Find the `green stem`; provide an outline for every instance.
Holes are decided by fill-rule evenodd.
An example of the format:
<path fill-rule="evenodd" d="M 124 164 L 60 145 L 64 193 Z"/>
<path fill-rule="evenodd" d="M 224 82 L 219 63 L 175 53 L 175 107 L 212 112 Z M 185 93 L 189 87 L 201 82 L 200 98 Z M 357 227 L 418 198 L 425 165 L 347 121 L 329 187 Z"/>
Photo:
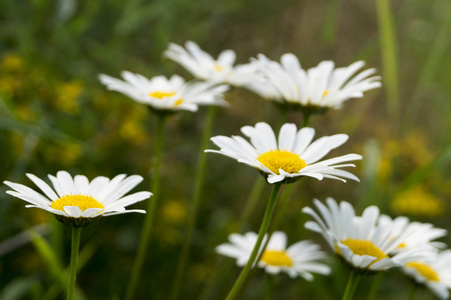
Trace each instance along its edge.
<path fill-rule="evenodd" d="M 186 267 L 189 254 L 190 243 L 196 223 L 198 213 L 201 203 L 202 190 L 204 183 L 207 157 L 204 151 L 207 148 L 212 129 L 215 111 L 215 107 L 211 106 L 208 110 L 205 123 L 203 136 L 201 142 L 201 150 L 198 162 L 196 176 L 196 181 L 193 194 L 193 201 L 190 215 L 188 220 L 187 231 L 182 247 L 181 255 L 180 256 L 171 294 L 169 299 L 175 300 L 179 298 L 179 294 L 182 281 Z"/>
<path fill-rule="evenodd" d="M 414 298 L 415 292 L 416 294 L 417 285 L 415 282 L 412 286 L 412 287 L 408 296 L 408 300 L 413 300 Z"/>
<path fill-rule="evenodd" d="M 359 281 L 361 277 L 360 273 L 359 275 L 358 273 L 355 279 L 354 283 L 352 287 L 350 295 L 350 299 L 352 299 L 354 295 L 358 285 Z"/>
<path fill-rule="evenodd" d="M 307 127 L 309 123 L 311 115 L 311 113 L 304 112 L 303 115 L 302 123 L 302 127 Z"/>
<path fill-rule="evenodd" d="M 266 274 L 266 283 L 265 287 L 264 300 L 269 300 L 273 299 L 274 280 L 274 275 L 270 274 Z"/>
<path fill-rule="evenodd" d="M 263 219 L 261 224 L 256 243 L 251 254 L 249 259 L 228 295 L 226 299 L 229 300 L 235 299 L 242 285 L 245 281 L 248 274 L 256 258 L 265 235 L 267 233 L 274 210 L 276 204 L 277 196 L 281 186 L 281 183 L 275 183 L 269 199 Z"/>
<path fill-rule="evenodd" d="M 81 227 L 72 227 L 72 239 L 71 254 L 70 269 L 68 285 L 67 294 L 67 300 L 72 300 L 74 297 L 75 286 L 77 269 L 78 259 L 81 231 Z"/>
<path fill-rule="evenodd" d="M 151 191 L 153 192 L 153 196 L 147 203 L 146 217 L 145 218 L 141 234 L 139 247 L 136 255 L 130 280 L 127 289 L 125 299 L 129 300 L 134 299 L 134 295 L 142 269 L 150 238 L 152 226 L 158 200 L 160 187 L 160 169 L 162 158 L 164 135 L 166 116 L 164 115 L 158 115 L 155 148 L 155 157 L 152 180 L 151 183 Z"/>
<path fill-rule="evenodd" d="M 346 287 L 342 300 L 350 300 L 352 299 L 352 295 L 351 295 L 354 283 L 355 272 L 356 271 L 352 270 L 349 275 L 348 281 Z"/>
<path fill-rule="evenodd" d="M 390 6 L 390 0 L 376 0 L 376 7 L 380 37 L 380 42 L 382 55 L 383 69 L 383 79 L 388 103 L 388 111 L 391 117 L 395 120 L 399 115 L 399 95 L 398 74 L 396 48 L 396 40 L 393 19 Z"/>
<path fill-rule="evenodd" d="M 378 289 L 379 291 L 380 284 L 382 280 L 384 274 L 383 272 L 379 272 L 375 277 L 373 280 L 373 282 L 367 298 L 367 300 L 375 300 L 377 295 Z"/>
<path fill-rule="evenodd" d="M 244 228 L 248 221 L 250 216 L 255 210 L 255 208 L 261 197 L 261 195 L 265 186 L 266 181 L 264 177 L 262 176 L 258 176 L 255 181 L 247 201 L 240 219 L 240 231 Z"/>

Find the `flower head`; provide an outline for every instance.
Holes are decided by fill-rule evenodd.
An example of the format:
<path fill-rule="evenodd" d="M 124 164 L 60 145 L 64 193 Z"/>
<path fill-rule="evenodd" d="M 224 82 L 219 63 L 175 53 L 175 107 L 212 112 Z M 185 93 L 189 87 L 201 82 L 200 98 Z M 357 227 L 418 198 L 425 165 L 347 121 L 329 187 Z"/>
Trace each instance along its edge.
<path fill-rule="evenodd" d="M 339 206 L 333 198 L 327 198 L 327 206 L 323 204 L 315 198 L 314 203 L 320 214 L 319 216 L 311 207 L 306 207 L 301 211 L 313 217 L 316 221 L 309 221 L 304 225 L 307 229 L 320 233 L 328 243 L 333 251 L 344 260 L 347 264 L 356 269 L 362 271 L 382 271 L 394 267 L 398 267 L 406 263 L 430 256 L 434 252 L 432 247 L 425 245 L 409 249 L 391 256 L 394 250 L 399 247 L 409 233 L 409 231 L 400 230 L 399 234 L 395 236 L 391 235 L 394 229 L 394 225 L 386 222 L 378 222 L 379 218 L 379 209 L 375 206 L 366 207 L 361 217 L 355 215 L 355 211 L 350 203 L 342 201 Z"/>
<path fill-rule="evenodd" d="M 418 284 L 423 284 L 441 299 L 449 299 L 449 289 L 451 289 L 451 250 L 446 250 L 429 258 L 408 263 L 402 267 L 403 272 L 414 279 Z"/>
<path fill-rule="evenodd" d="M 282 98 L 274 98 L 273 100 L 284 103 L 301 107 L 305 109 L 321 110 L 329 108 L 341 108 L 343 102 L 351 98 L 362 98 L 364 92 L 381 86 L 380 80 L 380 76 L 370 76 L 375 73 L 375 69 L 369 69 L 355 75 L 357 71 L 363 67 L 364 63 L 363 61 L 356 62 L 347 67 L 341 68 L 335 68 L 333 61 L 323 61 L 316 67 L 306 70 L 302 69 L 299 61 L 295 55 L 288 53 L 281 56 L 281 63 L 269 60 L 266 56 L 260 54 L 256 60 L 254 60 L 259 70 L 267 80 L 268 84 L 274 87 L 280 94 Z"/>
<path fill-rule="evenodd" d="M 124 174 L 118 175 L 111 180 L 105 177 L 101 176 L 95 178 L 90 182 L 84 175 L 76 175 L 73 179 L 67 171 L 59 171 L 56 176 L 48 175 L 53 185 L 53 189 L 41 179 L 32 174 L 27 174 L 28 178 L 31 180 L 40 188 L 44 195 L 24 185 L 7 181 L 3 182 L 14 190 L 7 191 L 8 194 L 19 198 L 29 203 L 26 207 L 36 207 L 50 212 L 56 215 L 57 219 L 67 224 L 78 227 L 84 226 L 88 224 L 96 218 L 102 216 L 107 216 L 132 212 L 145 213 L 145 211 L 140 209 L 130 210 L 126 210 L 125 207 L 146 199 L 153 194 L 145 191 L 136 193 L 123 197 L 127 193 L 143 180 L 142 176 L 134 175 L 127 177 Z"/>
<path fill-rule="evenodd" d="M 378 222 L 384 226 L 388 226 L 392 228 L 391 233 L 391 238 L 393 239 L 400 235 L 403 235 L 400 245 L 391 252 L 397 253 L 424 246 L 427 246 L 439 249 L 445 249 L 446 243 L 434 241 L 433 240 L 443 237 L 447 234 L 447 230 L 434 227 L 431 223 L 409 222 L 408 217 L 398 217 L 394 219 L 386 215 L 381 215 Z"/>
<path fill-rule="evenodd" d="M 287 237 L 285 233 L 277 231 L 272 234 L 267 246 L 258 264 L 259 267 L 264 268 L 267 273 L 274 274 L 285 272 L 292 278 L 299 276 L 309 281 L 313 280 L 313 275 L 310 273 L 317 273 L 326 275 L 330 273 L 330 267 L 317 261 L 326 258 L 326 253 L 319 251 L 321 247 L 310 241 L 300 241 L 286 248 L 287 242 Z M 216 252 L 225 256 L 235 258 L 237 265 L 241 267 L 246 264 L 251 254 L 257 240 L 257 234 L 253 232 L 249 232 L 243 235 L 237 234 L 231 234 L 229 237 L 230 244 L 222 244 L 216 247 Z M 265 236 L 262 246 L 266 243 L 267 236 Z"/>
<path fill-rule="evenodd" d="M 273 130 L 266 122 L 257 123 L 255 127 L 247 126 L 241 128 L 242 133 L 251 139 L 251 143 L 238 136 L 227 137 L 223 136 L 216 136 L 211 139 L 221 150 L 206 150 L 206 152 L 213 152 L 228 156 L 257 169 L 267 176 L 268 183 L 284 182 L 291 182 L 303 176 L 313 177 L 318 179 L 329 178 L 341 180 L 345 182 L 344 178 L 360 181 L 354 174 L 338 169 L 344 167 L 352 167 L 356 165 L 341 163 L 362 159 L 360 155 L 350 154 L 321 161 L 320 160 L 332 150 L 342 145 L 349 137 L 345 134 L 321 137 L 311 144 L 315 133 L 315 129 L 306 127 L 297 131 L 296 125 L 287 123 L 282 126 L 277 141 Z"/>
<path fill-rule="evenodd" d="M 163 76 L 156 76 L 149 80 L 144 76 L 126 71 L 122 71 L 122 76 L 125 81 L 120 80 L 107 75 L 101 74 L 99 77 L 101 81 L 108 89 L 120 92 L 140 103 L 149 105 L 153 110 L 160 111 L 176 111 L 180 110 L 197 111 L 199 105 L 225 105 L 228 103 L 223 100 L 223 93 L 229 88 L 225 85 L 215 85 L 203 82 L 196 82 L 186 83 L 184 79 L 178 75 L 174 75 L 169 79 Z"/>
<path fill-rule="evenodd" d="M 194 76 L 199 79 L 216 83 L 227 83 L 237 85 L 245 79 L 243 76 L 247 74 L 248 68 L 246 65 L 238 66 L 233 67 L 237 56 L 233 50 L 225 50 L 220 53 L 217 59 L 214 59 L 211 55 L 204 51 L 195 43 L 191 41 L 187 41 L 185 44 L 185 48 L 179 45 L 170 42 L 168 49 L 163 53 L 166 57 L 174 61 L 182 66 Z"/>

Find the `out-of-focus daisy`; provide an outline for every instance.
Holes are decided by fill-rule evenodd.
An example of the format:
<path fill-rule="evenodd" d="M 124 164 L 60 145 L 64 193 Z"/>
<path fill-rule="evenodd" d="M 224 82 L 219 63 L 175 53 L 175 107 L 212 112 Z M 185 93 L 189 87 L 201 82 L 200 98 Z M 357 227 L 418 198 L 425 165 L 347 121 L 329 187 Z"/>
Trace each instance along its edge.
<path fill-rule="evenodd" d="M 379 209 L 375 206 L 371 206 L 365 209 L 361 217 L 355 215 L 354 209 L 350 203 L 342 201 L 339 206 L 333 198 L 327 198 L 327 206 L 323 204 L 315 198 L 314 203 L 320 214 L 318 215 L 314 210 L 309 207 L 305 207 L 302 211 L 310 215 L 316 220 L 307 222 L 304 226 L 308 229 L 321 234 L 328 243 L 333 251 L 352 267 L 361 271 L 382 271 L 394 267 L 398 267 L 406 263 L 425 258 L 434 253 L 433 248 L 427 245 L 411 248 L 391 256 L 392 251 L 400 246 L 408 232 L 401 232 L 394 238 L 392 234 L 393 226 L 389 223 L 378 223 L 379 213 Z"/>
<path fill-rule="evenodd" d="M 225 50 L 220 53 L 217 59 L 214 59 L 211 55 L 204 51 L 195 43 L 191 41 L 187 41 L 185 44 L 185 48 L 179 45 L 170 42 L 168 49 L 164 52 L 164 56 L 174 61 L 182 66 L 194 76 L 199 79 L 216 83 L 226 83 L 238 85 L 246 78 L 243 75 L 249 74 L 249 66 L 245 65 L 234 66 L 236 55 L 233 50 Z"/>
<path fill-rule="evenodd" d="M 396 253 L 414 248 L 417 248 L 426 245 L 443 250 L 446 246 L 446 243 L 434 241 L 433 240 L 443 237 L 447 234 L 447 230 L 434 227 L 434 225 L 429 223 L 411 222 L 410 223 L 408 217 L 398 217 L 394 219 L 386 215 L 381 215 L 378 222 L 384 226 L 389 226 L 392 228 L 391 235 L 394 238 L 403 233 L 404 238 L 401 243 L 397 248 L 393 249 L 393 253 Z"/>
<path fill-rule="evenodd" d="M 346 67 L 336 69 L 333 61 L 323 61 L 318 66 L 306 70 L 302 69 L 300 62 L 295 55 L 288 53 L 281 56 L 281 63 L 269 60 L 266 56 L 260 54 L 254 62 L 269 84 L 273 86 L 281 95 L 281 98 L 274 98 L 273 100 L 305 109 L 309 109 L 313 111 L 317 110 L 321 111 L 328 108 L 341 108 L 343 102 L 352 98 L 362 98 L 364 92 L 381 86 L 380 80 L 380 76 L 371 76 L 375 73 L 375 69 L 369 69 L 356 74 L 357 71 L 363 67 L 364 61 L 358 61 Z"/>
<path fill-rule="evenodd" d="M 320 251 L 320 246 L 317 245 L 310 241 L 301 241 L 292 245 L 287 248 L 287 235 L 283 232 L 277 231 L 272 234 L 267 246 L 258 264 L 259 267 L 264 268 L 267 273 L 276 274 L 283 272 L 287 273 L 292 278 L 299 276 L 309 281 L 313 280 L 313 275 L 310 273 L 317 273 L 326 275 L 330 273 L 330 267 L 317 261 L 325 258 L 326 254 Z M 216 252 L 225 256 L 235 258 L 238 266 L 243 267 L 247 262 L 249 258 L 257 240 L 257 234 L 253 232 L 249 232 L 243 235 L 237 234 L 230 234 L 229 239 L 230 243 L 222 244 L 216 247 Z M 267 238 L 266 235 L 262 245 L 264 245 Z"/>
<path fill-rule="evenodd" d="M 408 263 L 402 267 L 403 272 L 414 279 L 418 284 L 423 284 L 441 299 L 449 299 L 449 289 L 451 289 L 451 250 L 447 250 L 427 259 L 415 261 Z"/>
<path fill-rule="evenodd" d="M 349 154 L 321 161 L 320 160 L 332 150 L 342 145 L 349 137 L 345 134 L 321 137 L 311 144 L 315 133 L 315 129 L 306 127 L 298 131 L 295 124 L 283 124 L 277 141 L 273 130 L 266 122 L 257 123 L 255 127 L 247 126 L 241 128 L 242 133 L 250 138 L 251 144 L 239 136 L 226 137 L 220 136 L 210 138 L 221 150 L 205 150 L 209 152 L 219 153 L 235 159 L 239 162 L 244 163 L 257 169 L 267 176 L 268 183 L 274 183 L 284 181 L 288 183 L 303 176 L 313 177 L 319 180 L 326 178 L 337 179 L 345 182 L 344 178 L 360 181 L 354 174 L 338 169 L 344 167 L 356 167 L 352 164 L 342 164 L 346 162 L 360 160 L 362 156 L 355 154 Z"/>
<path fill-rule="evenodd" d="M 81 227 L 88 224 L 96 218 L 102 216 L 108 216 L 132 212 L 145 213 L 142 209 L 126 210 L 125 207 L 146 199 L 150 197 L 152 193 L 144 191 L 124 196 L 144 179 L 140 176 L 134 175 L 127 177 L 124 174 L 118 175 L 111 180 L 106 177 L 100 176 L 95 178 L 90 182 L 84 175 L 76 175 L 73 179 L 67 171 L 59 171 L 56 176 L 48 175 L 53 185 L 53 189 L 41 179 L 32 174 L 27 174 L 28 178 L 34 182 L 44 194 L 42 194 L 24 185 L 7 181 L 3 182 L 14 190 L 6 192 L 9 194 L 19 198 L 29 203 L 26 207 L 36 207 L 53 213 L 63 223 L 77 227 Z"/>
<path fill-rule="evenodd" d="M 159 111 L 176 111 L 180 110 L 197 111 L 199 105 L 227 105 L 223 98 L 223 93 L 228 90 L 228 86 L 224 85 L 215 85 L 203 82 L 196 82 L 186 83 L 184 79 L 178 75 L 174 75 L 169 79 L 163 76 L 155 76 L 151 80 L 141 75 L 132 73 L 124 70 L 121 74 L 125 81 L 120 80 L 107 75 L 101 74 L 99 77 L 102 83 L 107 86 L 107 89 L 120 92 L 140 103 L 147 104 L 153 109 Z"/>

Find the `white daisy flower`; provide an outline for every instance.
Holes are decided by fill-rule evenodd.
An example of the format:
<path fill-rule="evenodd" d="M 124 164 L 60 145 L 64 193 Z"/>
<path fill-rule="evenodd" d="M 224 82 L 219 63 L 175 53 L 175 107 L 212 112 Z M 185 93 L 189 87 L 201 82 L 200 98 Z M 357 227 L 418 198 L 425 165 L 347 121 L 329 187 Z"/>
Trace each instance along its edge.
<path fill-rule="evenodd" d="M 264 268 L 267 273 L 276 274 L 283 272 L 287 273 L 292 278 L 299 276 L 309 281 L 313 281 L 313 275 L 310 273 L 317 273 L 326 275 L 330 274 L 331 269 L 327 265 L 317 262 L 326 257 L 325 253 L 321 251 L 319 246 L 310 241 L 301 241 L 294 244 L 287 248 L 287 235 L 283 232 L 277 231 L 272 234 L 267 246 L 258 264 L 259 268 Z M 222 255 L 235 258 L 237 265 L 241 267 L 245 266 L 251 254 L 257 240 L 257 234 L 253 232 L 249 232 L 243 235 L 237 234 L 230 234 L 229 239 L 230 243 L 222 244 L 216 247 L 216 252 Z M 267 236 L 265 236 L 262 244 L 262 248 L 265 243 Z"/>
<path fill-rule="evenodd" d="M 319 180 L 326 178 L 341 180 L 346 182 L 345 178 L 360 181 L 356 176 L 348 172 L 337 169 L 344 167 L 355 167 L 355 165 L 342 163 L 361 159 L 361 155 L 353 154 L 345 155 L 321 161 L 320 160 L 332 150 L 342 145 L 349 138 L 345 133 L 322 137 L 311 143 L 315 133 L 315 129 L 306 127 L 297 131 L 296 125 L 287 123 L 282 126 L 277 141 L 273 130 L 266 122 L 257 123 L 255 127 L 247 126 L 241 128 L 242 133 L 250 138 L 251 144 L 239 136 L 226 137 L 220 136 L 210 138 L 221 150 L 206 150 L 206 152 L 218 153 L 235 159 L 240 162 L 256 168 L 266 176 L 269 183 L 284 182 L 289 183 L 303 176 L 313 177 Z"/>
<path fill-rule="evenodd" d="M 146 213 L 142 209 L 126 210 L 125 207 L 146 199 L 151 197 L 152 193 L 145 191 L 136 193 L 123 197 L 127 193 L 143 180 L 142 176 L 134 175 L 127 177 L 124 174 L 118 175 L 111 180 L 105 177 L 101 176 L 94 178 L 90 183 L 84 175 L 76 175 L 73 179 L 67 171 L 59 171 L 56 176 L 48 175 L 53 185 L 53 189 L 41 179 L 32 174 L 27 174 L 28 178 L 34 182 L 44 194 L 42 194 L 24 185 L 7 181 L 3 182 L 14 190 L 6 192 L 31 204 L 25 207 L 36 207 L 50 212 L 56 215 L 57 219 L 66 224 L 78 227 L 85 226 L 98 217 L 134 212 L 141 213 Z"/>
<path fill-rule="evenodd" d="M 239 85 L 244 80 L 246 75 L 249 74 L 249 66 L 245 65 L 234 66 L 236 55 L 233 50 L 225 50 L 220 53 L 217 59 L 215 59 L 209 54 L 204 51 L 195 43 L 191 41 L 187 41 L 185 44 L 185 48 L 179 45 L 170 42 L 168 49 L 164 52 L 164 56 L 174 61 L 182 66 L 194 76 L 199 79 L 216 83 L 227 83 L 235 85 Z"/>
<path fill-rule="evenodd" d="M 313 217 L 316 221 L 310 221 L 305 224 L 305 228 L 321 234 L 329 244 L 332 250 L 353 268 L 363 271 L 381 271 L 430 256 L 433 252 L 433 248 L 427 245 L 411 248 L 391 256 L 390 255 L 405 239 L 409 232 L 402 232 L 394 238 L 392 234 L 393 226 L 388 223 L 378 223 L 379 213 L 379 209 L 375 206 L 371 206 L 365 209 L 361 217 L 355 215 L 354 209 L 350 203 L 342 201 L 339 206 L 333 198 L 327 198 L 327 207 L 315 198 L 314 202 L 320 214 L 319 216 L 311 207 L 303 207 L 303 212 Z"/>
<path fill-rule="evenodd" d="M 434 225 L 429 223 L 411 222 L 410 223 L 408 217 L 398 217 L 394 219 L 386 215 L 381 215 L 379 218 L 379 223 L 392 228 L 391 234 L 393 239 L 394 238 L 403 233 L 404 238 L 398 247 L 393 250 L 393 254 L 410 249 L 426 245 L 439 249 L 443 249 L 446 248 L 446 243 L 434 241 L 433 240 L 443 237 L 447 235 L 447 230 L 434 227 Z"/>
<path fill-rule="evenodd" d="M 451 250 L 447 250 L 427 259 L 415 261 L 408 263 L 402 267 L 403 272 L 414 279 L 418 284 L 423 284 L 441 299 L 449 299 L 449 289 L 451 289 Z"/>
<path fill-rule="evenodd" d="M 169 79 L 163 76 L 155 76 L 151 80 L 141 75 L 132 73 L 124 70 L 121 74 L 125 81 L 120 80 L 104 74 L 99 75 L 101 82 L 106 85 L 108 90 L 118 91 L 138 102 L 148 105 L 153 109 L 159 111 L 176 111 L 181 110 L 198 111 L 198 105 L 227 105 L 223 98 L 223 93 L 228 90 L 228 86 L 224 85 L 215 85 L 203 82 L 196 82 L 186 83 L 184 79 L 178 75 L 174 75 Z"/>
<path fill-rule="evenodd" d="M 330 61 L 323 61 L 316 67 L 307 70 L 303 70 L 297 57 L 289 52 L 281 56 L 281 63 L 269 60 L 267 57 L 261 54 L 254 61 L 260 71 L 265 77 L 268 83 L 274 87 L 281 95 L 281 98 L 274 98 L 275 101 L 302 107 L 305 109 L 317 110 L 321 111 L 328 108 L 332 108 L 339 109 L 346 100 L 353 98 L 362 98 L 364 92 L 381 86 L 380 80 L 380 76 L 370 76 L 375 73 L 375 69 L 364 70 L 356 75 L 356 72 L 364 66 L 364 61 L 359 61 L 343 68 L 335 68 L 334 62 Z"/>

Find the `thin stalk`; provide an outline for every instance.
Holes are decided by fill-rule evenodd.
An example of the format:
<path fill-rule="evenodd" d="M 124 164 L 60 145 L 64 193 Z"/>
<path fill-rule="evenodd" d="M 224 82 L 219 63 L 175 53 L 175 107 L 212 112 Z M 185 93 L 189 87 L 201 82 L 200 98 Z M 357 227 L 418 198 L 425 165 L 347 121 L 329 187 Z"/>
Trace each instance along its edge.
<path fill-rule="evenodd" d="M 264 237 L 269 227 L 274 210 L 276 204 L 277 196 L 281 186 L 281 183 L 275 183 L 270 196 L 260 228 L 257 239 L 256 243 L 251 254 L 247 263 L 241 272 L 239 276 L 231 290 L 228 295 L 226 299 L 229 300 L 235 299 L 240 290 L 241 286 L 245 281 L 250 270 L 256 258 L 258 253 Z"/>
<path fill-rule="evenodd" d="M 135 259 L 131 276 L 127 289 L 125 299 L 129 300 L 134 299 L 134 295 L 142 269 L 147 251 L 151 234 L 151 231 L 158 200 L 160 187 L 160 169 L 162 157 L 164 138 L 164 133 L 166 117 L 165 115 L 158 115 L 155 148 L 155 157 L 153 173 L 150 187 L 153 193 L 153 197 L 147 202 L 147 206 L 146 215 L 141 233 L 140 242 L 136 257 Z"/>
<path fill-rule="evenodd" d="M 354 295 L 358 285 L 359 281 L 361 277 L 360 273 L 359 275 L 358 273 L 354 281 L 354 283 L 351 290 L 350 299 L 352 299 Z"/>
<path fill-rule="evenodd" d="M 379 272 L 375 277 L 373 280 L 373 282 L 368 295 L 367 300 L 375 300 L 384 274 L 381 272 Z"/>
<path fill-rule="evenodd" d="M 264 300 L 271 300 L 273 299 L 274 281 L 274 275 L 270 274 L 266 274 L 266 282 L 264 296 Z"/>
<path fill-rule="evenodd" d="M 191 212 L 188 220 L 187 231 L 182 247 L 181 255 L 180 256 L 171 294 L 169 299 L 175 300 L 179 298 L 179 295 L 182 281 L 186 267 L 189 254 L 190 243 L 196 223 L 198 213 L 201 203 L 201 199 L 205 176 L 206 165 L 207 157 L 204 151 L 207 148 L 212 129 L 215 111 L 215 107 L 211 106 L 208 110 L 204 127 L 204 131 L 201 142 L 201 150 L 198 161 L 194 191 Z"/>
<path fill-rule="evenodd" d="M 397 61 L 396 46 L 396 40 L 393 19 L 390 6 L 390 0 L 376 0 L 376 7 L 380 37 L 380 43 L 382 55 L 383 67 L 383 78 L 387 99 L 388 100 L 387 105 L 388 111 L 391 117 L 395 120 L 399 115 L 399 90 Z"/>
<path fill-rule="evenodd" d="M 310 121 L 311 113 L 304 112 L 303 115 L 302 123 L 302 127 L 307 127 Z"/>
<path fill-rule="evenodd" d="M 67 292 L 67 300 L 71 300 L 74 299 L 74 295 L 76 278 L 78 259 L 79 254 L 79 250 L 81 231 L 81 227 L 72 227 L 72 239 L 71 254 L 70 269 L 68 285 Z"/>
<path fill-rule="evenodd" d="M 254 211 L 256 206 L 260 199 L 266 182 L 265 178 L 262 176 L 258 176 L 255 181 L 250 194 L 243 210 L 243 212 L 240 218 L 240 231 L 243 230 L 249 219 L 249 218 Z"/>
<path fill-rule="evenodd" d="M 346 287 L 342 300 L 351 300 L 353 295 L 352 296 L 352 291 L 354 286 L 354 282 L 355 276 L 356 275 L 354 270 L 351 270 Z"/>

